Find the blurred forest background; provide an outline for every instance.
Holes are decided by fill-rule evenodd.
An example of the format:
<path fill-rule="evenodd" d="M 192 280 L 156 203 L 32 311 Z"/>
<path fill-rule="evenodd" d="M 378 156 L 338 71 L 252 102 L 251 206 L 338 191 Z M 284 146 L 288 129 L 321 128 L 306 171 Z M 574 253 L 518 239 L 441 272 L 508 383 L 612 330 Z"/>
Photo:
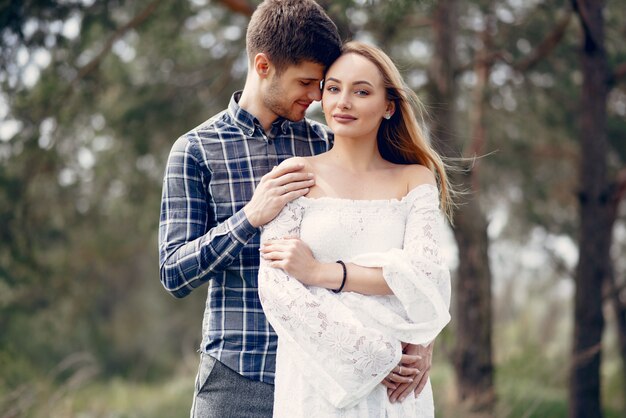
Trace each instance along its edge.
<path fill-rule="evenodd" d="M 453 178 L 460 188 L 470 191 L 457 213 L 448 244 L 454 285 L 453 320 L 437 341 L 432 377 L 439 417 L 626 417 L 626 139 L 626 10 L 623 1 L 543 0 L 339 0 L 319 2 L 336 22 L 344 39 L 362 39 L 379 45 L 395 59 L 410 86 L 421 96 L 431 116 L 428 128 L 442 153 L 450 157 L 484 155 Z M 242 88 L 246 71 L 245 27 L 258 0 L 39 0 L 0 0 L 0 385 L 0 417 L 187 417 L 196 369 L 205 287 L 178 301 L 163 291 L 158 277 L 157 234 L 162 175 L 169 149 L 177 137 L 225 107 L 233 91 Z"/>

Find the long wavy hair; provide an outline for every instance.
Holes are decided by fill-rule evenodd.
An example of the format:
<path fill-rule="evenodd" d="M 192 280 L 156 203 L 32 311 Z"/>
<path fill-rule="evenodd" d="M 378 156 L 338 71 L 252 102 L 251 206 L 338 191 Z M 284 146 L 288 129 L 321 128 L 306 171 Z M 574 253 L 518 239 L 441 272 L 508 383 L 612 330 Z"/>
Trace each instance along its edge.
<path fill-rule="evenodd" d="M 407 86 L 393 61 L 380 49 L 372 45 L 356 41 L 351 41 L 343 45 L 342 54 L 353 53 L 364 57 L 375 65 L 382 76 L 386 92 L 387 100 L 393 101 L 396 109 L 390 119 L 383 119 L 377 134 L 378 149 L 384 159 L 397 164 L 420 164 L 431 170 L 436 177 L 439 188 L 441 208 L 451 222 L 453 208 L 452 191 L 446 171 L 446 166 L 441 157 L 431 145 L 420 124 L 424 124 L 424 111 L 423 106 L 414 91 Z"/>

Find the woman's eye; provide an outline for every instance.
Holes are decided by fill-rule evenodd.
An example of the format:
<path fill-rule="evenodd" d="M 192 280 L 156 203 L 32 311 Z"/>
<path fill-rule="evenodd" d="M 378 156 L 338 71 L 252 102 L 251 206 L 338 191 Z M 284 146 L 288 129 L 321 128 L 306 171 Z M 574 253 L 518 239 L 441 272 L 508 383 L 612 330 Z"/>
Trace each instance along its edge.
<path fill-rule="evenodd" d="M 366 90 L 358 90 L 354 93 L 360 96 L 365 96 L 369 95 L 369 92 Z"/>
<path fill-rule="evenodd" d="M 338 90 L 339 89 L 335 86 L 328 86 L 326 90 L 330 92 L 337 92 Z"/>

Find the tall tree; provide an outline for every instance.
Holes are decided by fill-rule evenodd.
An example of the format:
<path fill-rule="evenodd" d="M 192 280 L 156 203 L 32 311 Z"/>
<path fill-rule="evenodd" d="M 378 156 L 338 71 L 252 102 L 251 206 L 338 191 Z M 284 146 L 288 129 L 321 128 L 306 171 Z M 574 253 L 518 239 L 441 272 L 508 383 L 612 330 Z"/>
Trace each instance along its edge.
<path fill-rule="evenodd" d="M 470 167 L 464 167 L 463 171 L 451 176 L 455 186 L 461 190 L 472 190 L 464 198 L 454 217 L 454 235 L 458 246 L 459 258 L 455 292 L 456 302 L 456 344 L 454 360 L 459 396 L 476 410 L 491 411 L 494 403 L 492 340 L 491 293 L 491 273 L 488 254 L 487 220 L 479 205 L 475 178 L 476 174 Z M 433 19 L 434 42 L 433 55 L 430 68 L 430 96 L 434 109 L 432 131 L 437 141 L 440 153 L 451 159 L 459 158 L 459 151 L 462 147 L 455 132 L 455 102 L 457 90 L 455 76 L 456 67 L 455 48 L 457 21 L 457 0 L 440 0 L 435 7 Z M 475 137 L 472 142 L 484 143 L 485 130 L 482 116 L 484 87 L 488 76 L 487 61 L 477 59 L 477 72 L 480 76 L 482 88 L 477 87 L 475 94 L 479 96 L 474 106 L 473 130 Z"/>
<path fill-rule="evenodd" d="M 626 288 L 626 284 L 618 282 L 615 271 L 614 264 L 611 261 L 607 268 L 605 288 L 608 297 L 607 298 L 612 307 L 615 319 L 616 326 L 618 347 L 622 361 L 622 371 L 623 381 L 626 382 L 626 304 L 623 303 L 620 296 Z M 610 210 L 608 222 L 608 228 L 612 231 L 618 217 L 620 204 L 626 195 L 626 168 L 623 168 L 619 174 L 616 181 L 610 186 L 611 194 L 609 197 L 610 201 Z M 626 383 L 623 389 L 626 395 Z M 624 411 L 626 411 L 626 405 L 624 405 Z"/>
<path fill-rule="evenodd" d="M 600 370 L 604 321 L 602 309 L 602 284 L 607 275 L 610 258 L 611 226 L 609 220 L 610 209 L 607 176 L 607 157 L 608 147 L 606 122 L 607 118 L 607 100 L 609 80 L 609 71 L 604 43 L 604 0 L 573 0 L 572 4 L 581 24 L 582 31 L 581 66 L 583 81 L 580 102 L 580 141 L 581 145 L 579 202 L 580 209 L 579 259 L 575 276 L 576 287 L 574 320 L 575 326 L 572 350 L 572 362 L 569 386 L 569 417 L 574 418 L 594 418 L 602 416 L 600 397 Z"/>

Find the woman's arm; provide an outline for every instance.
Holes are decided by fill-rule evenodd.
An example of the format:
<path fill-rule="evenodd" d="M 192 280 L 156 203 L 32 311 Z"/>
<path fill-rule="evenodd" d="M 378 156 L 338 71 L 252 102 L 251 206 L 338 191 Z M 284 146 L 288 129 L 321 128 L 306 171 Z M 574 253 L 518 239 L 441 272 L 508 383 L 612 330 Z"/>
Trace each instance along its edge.
<path fill-rule="evenodd" d="M 330 292 L 316 288 L 308 288 L 281 269 L 271 267 L 265 259 L 261 259 L 259 274 L 259 296 L 266 316 L 279 337 L 281 350 L 286 350 L 301 366 L 298 371 L 321 395 L 337 407 L 347 407 L 368 394 L 400 361 L 402 356 L 400 342 L 375 327 L 365 326 L 357 315 Z M 264 227 L 261 237 L 263 243 L 279 237 L 299 235 L 299 227 L 305 209 L 293 201 L 286 206 L 277 218 Z"/>
<path fill-rule="evenodd" d="M 305 285 L 320 287 L 332 290 L 340 289 L 343 279 L 343 266 L 337 262 L 329 263 L 323 263 L 316 260 L 307 245 L 297 237 L 289 237 L 284 239 L 270 241 L 261 245 L 261 254 L 271 267 L 282 269 Z M 350 263 L 345 263 L 346 269 L 346 280 L 342 291 L 349 291 L 367 295 L 389 295 L 393 293 L 383 276 L 382 268 L 376 267 L 365 267 Z"/>
<path fill-rule="evenodd" d="M 284 237 L 286 238 L 271 241 L 261 246 L 261 256 L 274 268 L 282 269 L 305 285 L 320 287 L 332 290 L 338 289 L 342 286 L 343 276 L 343 267 L 338 263 L 323 263 L 316 260 L 307 245 L 297 237 Z M 367 295 L 392 295 L 393 291 L 389 286 L 380 267 L 367 267 L 344 261 L 346 272 L 346 280 L 342 290 Z M 403 175 L 407 184 L 407 190 L 411 190 L 420 185 L 431 185 L 436 187 L 436 180 L 432 172 L 423 166 L 417 165 L 405 166 Z"/>

